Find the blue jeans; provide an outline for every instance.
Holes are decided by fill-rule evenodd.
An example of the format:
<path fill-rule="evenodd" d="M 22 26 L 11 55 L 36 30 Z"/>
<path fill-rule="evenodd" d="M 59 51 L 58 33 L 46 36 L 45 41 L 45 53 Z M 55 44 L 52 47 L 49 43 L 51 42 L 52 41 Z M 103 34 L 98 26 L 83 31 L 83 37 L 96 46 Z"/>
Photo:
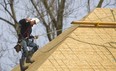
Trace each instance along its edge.
<path fill-rule="evenodd" d="M 36 50 L 37 52 L 37 50 L 39 46 L 32 41 L 34 40 L 28 39 L 29 40 L 22 39 L 21 44 L 23 48 L 21 49 L 23 50 L 22 55 L 24 57 L 29 56 L 27 55 L 28 51 L 29 51 L 27 47 L 28 47 L 28 46 L 32 48 L 30 51 L 30 52 L 34 53 Z"/>
<path fill-rule="evenodd" d="M 22 47 L 22 55 L 20 61 L 20 67 L 23 68 L 24 66 L 24 64 L 25 58 L 26 60 L 32 56 L 34 52 L 38 50 L 38 45 L 33 42 L 34 41 L 22 39 L 21 43 Z M 28 52 L 27 46 L 31 47 L 32 49 L 29 51 Z M 30 53 L 29 52 L 31 52 L 31 56 Z"/>

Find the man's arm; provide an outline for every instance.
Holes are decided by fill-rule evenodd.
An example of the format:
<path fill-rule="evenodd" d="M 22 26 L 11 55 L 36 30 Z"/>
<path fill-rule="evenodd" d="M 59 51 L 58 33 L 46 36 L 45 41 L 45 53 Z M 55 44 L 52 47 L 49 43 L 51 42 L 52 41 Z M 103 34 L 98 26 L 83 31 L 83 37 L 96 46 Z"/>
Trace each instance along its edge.
<path fill-rule="evenodd" d="M 26 18 L 26 20 L 25 18 L 26 22 L 31 22 L 31 18 Z"/>
<path fill-rule="evenodd" d="M 36 36 L 30 35 L 29 37 L 30 39 L 35 38 L 33 39 L 38 39 L 38 36 Z"/>
<path fill-rule="evenodd" d="M 21 19 L 19 22 L 19 23 L 21 26 L 26 23 L 26 19 Z"/>
<path fill-rule="evenodd" d="M 26 23 L 31 21 L 31 18 L 24 18 L 26 19 L 21 19 L 19 22 L 21 25 L 26 24 Z"/>

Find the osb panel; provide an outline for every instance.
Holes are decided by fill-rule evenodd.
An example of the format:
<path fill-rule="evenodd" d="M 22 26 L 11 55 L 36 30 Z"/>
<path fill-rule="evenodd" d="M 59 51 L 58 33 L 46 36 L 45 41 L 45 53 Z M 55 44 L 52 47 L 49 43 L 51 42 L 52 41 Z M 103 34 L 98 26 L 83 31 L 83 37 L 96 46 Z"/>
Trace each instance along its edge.
<path fill-rule="evenodd" d="M 58 48 L 58 49 L 47 59 L 51 61 L 51 63 L 56 70 L 58 71 L 115 71 L 116 69 L 116 36 L 116 29 L 114 28 L 97 28 L 93 27 L 95 28 L 78 28 L 73 32 L 72 33 Z M 116 17 L 116 9 L 100 9 L 96 8 L 92 13 L 90 13 L 88 17 L 86 17 L 84 21 L 89 21 L 94 22 L 92 21 L 99 22 L 114 22 Z M 43 68 L 41 67 L 46 67 L 43 65 L 42 64 L 38 70 L 39 71 Z M 46 68 L 44 68 L 44 71 L 46 71 Z M 51 70 L 54 71 L 56 71 L 55 70 Z M 46 63 L 45 61 L 44 63 Z"/>
<path fill-rule="evenodd" d="M 116 43 L 116 32 L 114 28 L 78 28 L 73 32 L 72 32 L 66 40 L 60 45 L 59 45 L 58 49 L 56 49 L 54 53 L 44 62 L 37 71 L 46 71 L 46 69 L 54 71 L 98 71 L 115 71 L 116 69 L 116 63 L 114 59 L 116 58 L 116 44 L 113 43 Z M 46 66 L 46 64 L 47 62 L 49 66 Z"/>
<path fill-rule="evenodd" d="M 86 17 L 87 18 L 83 21 L 89 21 L 94 22 L 92 21 L 99 22 L 112 22 L 116 21 L 116 9 L 112 9 L 108 8 L 104 9 L 105 8 L 97 8 L 91 13 L 90 14 L 90 15 Z"/>

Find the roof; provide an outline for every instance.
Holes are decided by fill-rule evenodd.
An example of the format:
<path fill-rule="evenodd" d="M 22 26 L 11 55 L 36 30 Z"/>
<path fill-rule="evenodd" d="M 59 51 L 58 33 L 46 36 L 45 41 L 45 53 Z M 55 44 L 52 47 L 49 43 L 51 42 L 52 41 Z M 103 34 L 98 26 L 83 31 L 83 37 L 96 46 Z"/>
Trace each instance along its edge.
<path fill-rule="evenodd" d="M 34 55 L 33 58 L 35 61 L 34 63 L 29 65 L 29 68 L 25 71 L 98 71 L 116 71 L 116 24 L 115 26 L 116 10 L 114 9 L 110 10 L 112 9 L 97 8 L 82 20 L 81 22 L 85 21 L 90 22 L 95 22 L 99 23 L 103 22 L 107 23 L 108 22 L 112 22 L 115 24 L 110 26 L 108 25 L 102 25 L 97 24 L 97 26 L 93 26 L 96 24 L 81 24 L 76 21 L 72 21 L 77 23 L 72 26 L 72 27 L 65 31 L 60 35 L 46 45 L 42 48 L 37 51 Z M 17 67 L 12 70 L 13 71 L 19 71 L 19 67 Z M 111 11 L 113 11 L 113 15 L 112 15 Z"/>

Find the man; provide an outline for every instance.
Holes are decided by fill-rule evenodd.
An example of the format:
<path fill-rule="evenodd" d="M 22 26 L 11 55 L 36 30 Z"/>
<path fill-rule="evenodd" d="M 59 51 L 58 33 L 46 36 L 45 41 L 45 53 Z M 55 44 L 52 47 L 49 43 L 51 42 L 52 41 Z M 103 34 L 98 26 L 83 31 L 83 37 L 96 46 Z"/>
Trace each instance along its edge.
<path fill-rule="evenodd" d="M 20 32 L 19 36 L 18 43 L 21 44 L 22 48 L 22 56 L 20 60 L 20 65 L 21 71 L 25 71 L 28 67 L 24 66 L 24 62 L 26 58 L 26 63 L 32 63 L 35 61 L 31 60 L 31 58 L 34 52 L 36 52 L 38 48 L 37 44 L 34 43 L 33 40 L 35 37 L 37 39 L 39 37 L 35 36 L 32 36 L 31 34 L 33 25 L 37 24 L 39 21 L 39 19 L 38 18 L 34 18 L 30 19 L 31 18 L 25 18 L 27 19 L 22 19 L 19 21 L 20 27 Z M 34 47 L 29 51 L 27 47 L 29 46 L 30 47 Z"/>

